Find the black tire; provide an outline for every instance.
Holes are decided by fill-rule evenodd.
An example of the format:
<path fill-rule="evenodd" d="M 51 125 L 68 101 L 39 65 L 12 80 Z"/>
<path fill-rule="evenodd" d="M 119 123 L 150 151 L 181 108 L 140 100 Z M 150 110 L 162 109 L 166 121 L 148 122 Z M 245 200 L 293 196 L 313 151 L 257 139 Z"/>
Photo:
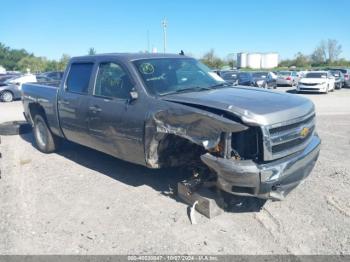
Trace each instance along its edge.
<path fill-rule="evenodd" d="M 0 96 L 0 100 L 3 102 L 12 102 L 14 98 L 13 93 L 9 91 L 3 91 Z"/>
<path fill-rule="evenodd" d="M 5 122 L 0 124 L 0 135 L 8 136 L 11 135 L 18 135 L 28 133 L 31 131 L 31 125 L 24 121 L 13 121 L 11 122 Z"/>
<path fill-rule="evenodd" d="M 40 114 L 34 116 L 34 124 L 33 131 L 36 144 L 37 147 L 41 152 L 46 153 L 50 153 L 55 152 L 58 148 L 60 144 L 60 138 L 52 134 L 51 130 L 49 129 L 45 120 Z"/>
<path fill-rule="evenodd" d="M 329 86 L 328 84 L 325 94 L 328 94 L 329 92 Z"/>

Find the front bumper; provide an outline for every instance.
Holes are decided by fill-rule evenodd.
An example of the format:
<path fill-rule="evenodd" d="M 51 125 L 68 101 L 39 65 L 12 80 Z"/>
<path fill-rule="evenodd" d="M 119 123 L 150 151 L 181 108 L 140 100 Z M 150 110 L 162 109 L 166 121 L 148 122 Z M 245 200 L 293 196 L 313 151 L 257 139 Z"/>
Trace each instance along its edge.
<path fill-rule="evenodd" d="M 327 92 L 327 86 L 325 85 L 318 85 L 310 86 L 299 84 L 296 89 L 297 91 L 306 92 Z"/>
<path fill-rule="evenodd" d="M 266 199 L 281 200 L 304 179 L 310 174 L 317 160 L 319 154 L 321 141 L 317 134 L 315 134 L 308 146 L 304 150 L 283 158 L 267 163 L 259 165 L 250 160 L 237 160 L 221 158 L 216 157 L 208 153 L 201 156 L 202 161 L 216 172 L 218 176 L 217 182 L 217 186 L 224 191 L 234 194 L 239 195 L 253 196 Z"/>

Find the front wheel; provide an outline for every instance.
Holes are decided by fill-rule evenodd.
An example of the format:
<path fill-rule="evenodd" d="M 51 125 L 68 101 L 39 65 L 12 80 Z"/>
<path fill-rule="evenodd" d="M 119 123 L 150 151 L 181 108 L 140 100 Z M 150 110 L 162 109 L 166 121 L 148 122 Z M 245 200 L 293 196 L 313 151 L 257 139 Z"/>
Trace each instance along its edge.
<path fill-rule="evenodd" d="M 12 102 L 14 98 L 12 93 L 9 91 L 5 91 L 3 92 L 2 92 L 0 96 L 0 100 L 4 102 Z"/>
<path fill-rule="evenodd" d="M 33 128 L 35 140 L 37 146 L 40 151 L 44 153 L 51 153 L 57 150 L 58 147 L 60 143 L 60 139 L 54 135 L 52 133 L 48 127 L 45 120 L 44 119 L 41 115 L 36 115 L 34 118 L 34 128 Z"/>
<path fill-rule="evenodd" d="M 328 94 L 329 92 L 329 85 L 327 85 L 327 90 L 326 88 L 325 94 Z"/>

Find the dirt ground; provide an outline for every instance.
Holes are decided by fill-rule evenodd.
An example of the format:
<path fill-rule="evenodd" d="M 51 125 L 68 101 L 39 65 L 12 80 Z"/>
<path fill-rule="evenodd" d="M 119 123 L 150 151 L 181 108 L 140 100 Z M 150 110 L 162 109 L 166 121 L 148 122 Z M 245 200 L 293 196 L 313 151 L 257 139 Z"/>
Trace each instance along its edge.
<path fill-rule="evenodd" d="M 266 202 L 260 212 L 228 212 L 209 220 L 196 212 L 197 225 L 191 225 L 187 212 L 187 206 L 169 193 L 169 188 L 173 187 L 182 175 L 178 170 L 152 170 L 124 162 L 93 150 L 71 143 L 66 142 L 58 153 L 45 155 L 34 148 L 32 134 L 1 137 L 0 151 L 2 155 L 0 162 L 1 169 L 0 190 L 0 254 L 350 254 L 350 89 L 343 89 L 326 95 L 304 94 L 316 104 L 318 133 L 322 139 L 321 157 L 311 175 L 282 202 Z M 22 119 L 21 101 L 11 103 L 0 103 L 0 122 Z M 291 91 L 284 87 L 278 91 Z"/>

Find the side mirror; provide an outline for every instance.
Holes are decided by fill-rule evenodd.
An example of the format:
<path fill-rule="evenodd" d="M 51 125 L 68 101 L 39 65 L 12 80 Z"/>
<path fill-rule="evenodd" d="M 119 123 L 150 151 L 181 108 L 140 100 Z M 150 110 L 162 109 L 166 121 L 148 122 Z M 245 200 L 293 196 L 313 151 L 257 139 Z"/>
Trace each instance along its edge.
<path fill-rule="evenodd" d="M 130 93 L 130 102 L 135 100 L 138 99 L 138 94 L 136 90 L 131 90 Z"/>

